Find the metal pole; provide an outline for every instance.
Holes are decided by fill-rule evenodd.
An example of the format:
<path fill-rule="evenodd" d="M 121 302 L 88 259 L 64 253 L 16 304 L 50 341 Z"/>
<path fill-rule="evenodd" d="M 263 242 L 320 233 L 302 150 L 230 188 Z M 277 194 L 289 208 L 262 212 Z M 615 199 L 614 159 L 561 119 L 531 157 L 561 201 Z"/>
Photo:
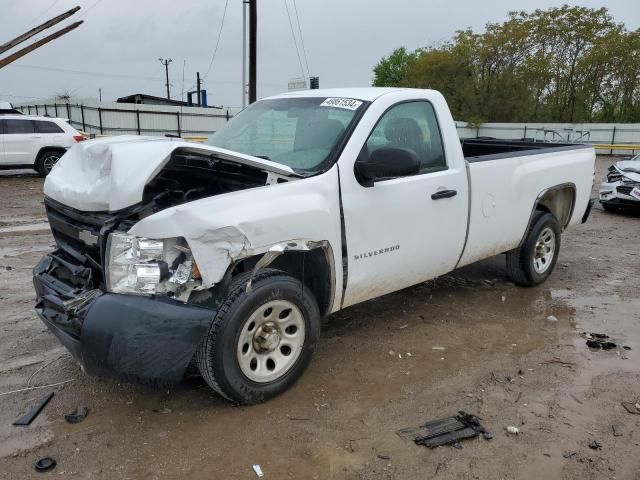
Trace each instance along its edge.
<path fill-rule="evenodd" d="M 168 59 L 158 58 L 158 59 L 165 68 L 166 80 L 166 89 L 167 99 L 171 100 L 170 93 L 170 87 L 168 70 L 168 66 L 172 61 L 172 59 Z"/>
<path fill-rule="evenodd" d="M 81 114 L 81 116 L 83 131 L 86 132 L 86 128 L 84 110 L 82 103 L 80 106 Z"/>
<path fill-rule="evenodd" d="M 177 127 L 178 137 L 181 137 L 181 128 L 180 115 L 180 111 L 176 112 L 177 118 Z"/>
<path fill-rule="evenodd" d="M 98 108 L 99 122 L 100 133 L 102 136 L 103 132 L 102 113 L 102 112 L 101 108 Z"/>
<path fill-rule="evenodd" d="M 615 126 L 614 125 L 613 130 L 611 143 L 612 147 L 615 143 L 615 140 L 617 127 Z M 610 150 L 610 155 L 614 154 L 613 153 L 613 149 Z M 633 155 L 633 150 L 632 153 Z"/>
<path fill-rule="evenodd" d="M 246 106 L 246 84 L 247 86 L 246 77 L 246 72 L 247 50 L 247 43 L 246 20 L 246 9 L 247 1 L 243 0 L 242 4 L 243 12 L 243 47 L 242 70 L 242 107 L 245 108 Z"/>
<path fill-rule="evenodd" d="M 137 134 L 140 135 L 141 135 L 140 115 L 140 114 L 139 110 L 136 110 L 136 116 Z"/>
<path fill-rule="evenodd" d="M 201 73 L 197 72 L 197 103 L 198 107 L 202 107 L 201 96 L 201 83 L 200 74 Z"/>
<path fill-rule="evenodd" d="M 256 86 L 257 78 L 257 0 L 249 0 L 249 100 L 248 98 L 249 103 L 254 103 L 257 98 L 257 90 Z"/>

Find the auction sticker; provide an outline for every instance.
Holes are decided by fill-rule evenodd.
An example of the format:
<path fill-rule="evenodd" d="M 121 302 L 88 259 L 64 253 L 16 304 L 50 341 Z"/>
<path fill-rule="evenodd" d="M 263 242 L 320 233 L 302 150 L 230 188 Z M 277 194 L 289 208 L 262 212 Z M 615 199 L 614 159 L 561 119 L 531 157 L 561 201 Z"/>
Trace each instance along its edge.
<path fill-rule="evenodd" d="M 320 106 L 341 108 L 351 110 L 357 110 L 361 106 L 363 102 L 358 100 L 346 98 L 328 98 L 320 104 Z"/>
<path fill-rule="evenodd" d="M 631 192 L 631 196 L 632 196 L 637 199 L 640 200 L 640 187 L 634 187 L 632 191 Z"/>

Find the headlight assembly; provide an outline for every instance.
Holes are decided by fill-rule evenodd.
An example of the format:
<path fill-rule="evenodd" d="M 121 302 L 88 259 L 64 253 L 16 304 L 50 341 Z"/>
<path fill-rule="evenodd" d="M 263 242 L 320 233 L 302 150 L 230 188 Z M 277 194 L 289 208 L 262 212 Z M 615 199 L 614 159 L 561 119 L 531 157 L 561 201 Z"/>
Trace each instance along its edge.
<path fill-rule="evenodd" d="M 191 279 L 193 261 L 191 253 L 183 239 L 170 239 L 158 240 L 136 237 L 123 232 L 114 232 L 108 237 L 106 256 L 106 286 L 108 291 L 115 293 L 145 295 L 152 295 L 158 293 L 165 293 L 172 296 Z"/>

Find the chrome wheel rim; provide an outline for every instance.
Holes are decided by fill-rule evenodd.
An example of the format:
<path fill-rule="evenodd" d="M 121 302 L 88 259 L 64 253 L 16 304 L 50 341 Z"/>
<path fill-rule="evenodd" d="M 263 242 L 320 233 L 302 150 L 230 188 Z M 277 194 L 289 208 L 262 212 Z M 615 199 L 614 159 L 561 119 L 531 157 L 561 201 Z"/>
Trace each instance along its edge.
<path fill-rule="evenodd" d="M 549 227 L 545 227 L 537 238 L 534 250 L 533 266 L 536 273 L 541 274 L 545 273 L 550 267 L 555 253 L 556 245 L 556 236 L 554 231 Z"/>
<path fill-rule="evenodd" d="M 237 359 L 242 373 L 250 380 L 257 383 L 266 383 L 278 379 L 289 371 L 301 354 L 305 339 L 305 324 L 303 314 L 295 304 L 285 300 L 273 300 L 262 305 L 254 310 L 242 326 L 237 345 Z"/>
<path fill-rule="evenodd" d="M 46 173 L 49 173 L 58 161 L 59 161 L 60 157 L 56 155 L 47 155 L 43 160 L 43 166 Z"/>

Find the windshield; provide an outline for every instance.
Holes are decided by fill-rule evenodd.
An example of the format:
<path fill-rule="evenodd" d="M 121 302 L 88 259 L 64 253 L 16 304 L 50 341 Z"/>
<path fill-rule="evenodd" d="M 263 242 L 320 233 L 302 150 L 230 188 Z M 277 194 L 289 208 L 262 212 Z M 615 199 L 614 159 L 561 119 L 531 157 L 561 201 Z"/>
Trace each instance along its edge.
<path fill-rule="evenodd" d="M 252 104 L 229 121 L 228 124 L 209 138 L 207 144 L 249 155 L 261 157 L 288 166 L 297 171 L 314 172 L 325 169 L 333 159 L 333 154 L 341 143 L 358 112 L 362 109 L 365 102 L 346 98 L 306 97 L 308 98 L 286 98 L 263 100 Z"/>

